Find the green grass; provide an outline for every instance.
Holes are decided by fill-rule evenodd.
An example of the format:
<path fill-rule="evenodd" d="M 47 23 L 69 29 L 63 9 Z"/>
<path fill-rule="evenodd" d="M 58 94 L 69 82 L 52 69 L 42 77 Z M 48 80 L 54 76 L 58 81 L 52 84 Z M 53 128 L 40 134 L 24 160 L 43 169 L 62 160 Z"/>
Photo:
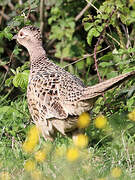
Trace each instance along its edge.
<path fill-rule="evenodd" d="M 81 150 L 81 157 L 74 162 L 68 162 L 65 155 L 56 157 L 55 149 L 56 149 L 58 141 L 62 141 L 58 137 L 57 142 L 51 143 L 52 147 L 51 151 L 49 151 L 47 157 L 43 163 L 36 163 L 36 168 L 42 172 L 43 176 L 49 179 L 67 179 L 71 180 L 82 179 L 97 179 L 99 178 L 116 179 L 111 177 L 111 171 L 114 167 L 118 167 L 122 170 L 122 174 L 118 179 L 135 179 L 135 167 L 134 143 L 131 141 L 135 140 L 132 138 L 129 140 L 125 134 L 121 134 L 118 138 L 114 139 L 108 146 L 94 147 L 89 146 L 86 150 Z M 8 146 L 5 141 L 1 143 L 0 151 L 1 157 L 1 172 L 9 172 L 13 179 L 32 179 L 30 174 L 34 172 L 29 173 L 24 170 L 24 162 L 28 159 L 34 159 L 34 151 L 32 154 L 28 155 L 22 151 L 21 144 L 15 141 L 13 146 Z M 67 147 L 67 138 L 64 138 L 61 144 L 62 147 L 65 146 Z M 38 146 L 37 149 L 45 145 L 45 142 L 42 142 L 42 145 Z"/>
<path fill-rule="evenodd" d="M 27 153 L 23 151 L 22 146 L 25 140 L 27 133 L 32 122 L 29 121 L 30 117 L 28 111 L 27 104 L 25 96 L 20 96 L 17 100 L 0 105 L 0 166 L 1 180 L 2 178 L 2 173 L 7 171 L 10 175 L 11 179 L 23 180 L 28 179 L 47 179 L 51 180 L 55 179 L 62 180 L 60 179 L 71 180 L 85 179 L 88 180 L 94 180 L 102 178 L 109 179 L 117 179 L 126 180 L 135 179 L 135 148 L 134 123 L 129 120 L 125 114 L 117 113 L 108 119 L 108 123 L 105 129 L 97 129 L 94 125 L 93 121 L 91 121 L 90 126 L 85 130 L 85 134 L 89 137 L 89 143 L 87 147 L 83 149 L 79 149 L 79 157 L 75 161 L 71 162 L 67 159 L 67 150 L 74 146 L 71 138 L 67 137 L 62 137 L 59 133 L 54 142 L 45 142 L 41 137 L 40 141 L 32 152 L 33 153 Z M 39 162 L 35 161 L 35 152 L 43 149 L 44 148 L 46 152 L 46 157 L 44 162 Z M 24 168 L 25 164 L 27 160 L 33 160 L 35 164 L 36 168 L 32 172 L 28 172 Z M 120 177 L 116 178 L 111 175 L 112 171 L 116 167 L 121 169 L 121 173 Z M 57 153 L 57 148 L 63 152 L 62 154 Z M 38 175 L 39 171 L 40 171 L 42 178 Z"/>

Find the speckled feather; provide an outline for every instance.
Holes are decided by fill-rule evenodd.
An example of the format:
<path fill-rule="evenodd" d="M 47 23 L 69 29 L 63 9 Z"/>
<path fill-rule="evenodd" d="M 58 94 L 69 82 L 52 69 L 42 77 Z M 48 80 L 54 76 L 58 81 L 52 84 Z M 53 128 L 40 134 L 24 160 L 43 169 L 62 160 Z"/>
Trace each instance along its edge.
<path fill-rule="evenodd" d="M 17 41 L 21 44 L 28 49 L 30 56 L 31 66 L 30 70 L 29 83 L 27 90 L 27 94 L 29 110 L 33 120 L 41 129 L 45 139 L 51 138 L 49 137 L 54 134 L 55 130 L 57 130 L 64 134 L 67 132 L 71 131 L 76 128 L 76 122 L 78 117 L 82 112 L 89 111 L 92 107 L 94 102 L 97 97 L 107 90 L 118 84 L 122 81 L 135 74 L 135 71 L 116 77 L 91 87 L 85 87 L 83 83 L 80 79 L 73 75 L 56 65 L 52 62 L 46 57 L 46 53 L 42 46 L 42 39 L 40 31 L 37 27 L 28 26 L 21 29 L 18 34 Z"/>

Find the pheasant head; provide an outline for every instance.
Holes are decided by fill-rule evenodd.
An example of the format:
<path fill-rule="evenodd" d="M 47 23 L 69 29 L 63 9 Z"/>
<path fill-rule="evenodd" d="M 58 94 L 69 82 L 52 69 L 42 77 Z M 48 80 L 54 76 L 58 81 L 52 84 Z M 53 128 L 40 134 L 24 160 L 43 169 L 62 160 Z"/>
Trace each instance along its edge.
<path fill-rule="evenodd" d="M 29 49 L 29 47 L 37 46 L 41 46 L 42 44 L 42 38 L 41 33 L 39 29 L 40 28 L 38 28 L 34 26 L 25 26 L 27 27 L 23 27 L 18 33 L 18 34 L 13 37 L 13 39 L 16 39 L 18 43 L 22 45 L 28 49 Z"/>

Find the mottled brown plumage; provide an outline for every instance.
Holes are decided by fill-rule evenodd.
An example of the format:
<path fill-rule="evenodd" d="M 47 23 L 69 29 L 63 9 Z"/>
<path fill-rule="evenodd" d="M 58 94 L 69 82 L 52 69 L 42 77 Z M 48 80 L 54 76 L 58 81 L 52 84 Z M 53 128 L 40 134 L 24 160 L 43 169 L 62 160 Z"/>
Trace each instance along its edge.
<path fill-rule="evenodd" d="M 28 26 L 21 29 L 17 35 L 17 41 L 22 45 L 27 48 L 30 55 L 30 60 L 31 64 L 30 71 L 29 82 L 27 90 L 28 107 L 33 120 L 34 120 L 35 124 L 41 128 L 44 138 L 47 139 L 52 135 L 53 135 L 55 130 L 57 130 L 64 134 L 67 132 L 71 131 L 76 128 L 76 122 L 79 116 L 82 112 L 89 111 L 92 107 L 95 100 L 100 95 L 107 90 L 118 84 L 122 81 L 135 74 L 135 71 L 121 75 L 111 79 L 98 84 L 91 87 L 85 87 L 83 83 L 80 79 L 73 75 L 56 65 L 47 58 L 45 50 L 43 49 L 42 42 L 41 34 L 38 28 L 32 26 Z"/>

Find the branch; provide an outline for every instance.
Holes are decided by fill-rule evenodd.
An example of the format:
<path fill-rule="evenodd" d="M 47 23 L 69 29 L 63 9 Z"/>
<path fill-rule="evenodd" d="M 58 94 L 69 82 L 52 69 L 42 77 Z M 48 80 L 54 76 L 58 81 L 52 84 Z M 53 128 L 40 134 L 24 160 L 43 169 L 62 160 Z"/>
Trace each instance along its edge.
<path fill-rule="evenodd" d="M 97 7 L 95 6 L 90 2 L 88 0 L 84 0 L 89 4 L 95 9 L 96 9 L 97 12 L 101 14 L 102 14 L 101 10 L 100 12 L 99 9 L 95 8 Z"/>
<path fill-rule="evenodd" d="M 82 60 L 88 58 L 86 57 L 91 57 L 95 54 L 93 53 L 91 54 L 87 54 L 85 55 L 81 58 L 63 67 L 64 68 L 68 67 L 68 66 L 76 63 L 82 61 Z M 109 48 L 111 47 L 109 46 L 97 52 L 97 54 L 104 51 Z"/>
<path fill-rule="evenodd" d="M 75 21 L 78 21 L 82 16 L 85 12 L 86 10 L 87 12 L 87 9 L 92 5 L 90 3 L 86 5 L 79 14 L 75 17 Z"/>
<path fill-rule="evenodd" d="M 10 20 L 10 17 L 7 15 L 2 11 L 0 11 L 0 15 L 6 20 L 8 20 L 6 21 Z"/>
<path fill-rule="evenodd" d="M 13 58 L 13 53 L 12 51 L 9 62 L 8 61 L 8 65 L 5 66 L 7 66 L 6 69 L 7 67 L 6 72 L 5 74 L 2 82 L 0 86 L 1 88 L 4 83 L 6 78 L 9 71 L 9 69 L 11 66 Z"/>
<path fill-rule="evenodd" d="M 42 35 L 43 35 L 44 25 L 44 0 L 40 0 L 40 30 Z"/>
<path fill-rule="evenodd" d="M 31 8 L 30 3 L 31 5 L 30 0 L 29 1 L 29 6 L 28 13 L 26 19 L 29 19 L 31 11 Z"/>
<path fill-rule="evenodd" d="M 13 4 L 12 5 L 11 0 L 8 4 L 8 5 L 12 11 L 13 10 L 15 9 L 15 8 Z"/>
<path fill-rule="evenodd" d="M 22 0 L 18 0 L 18 4 L 21 5 L 23 4 Z"/>
<path fill-rule="evenodd" d="M 109 22 L 111 18 L 115 11 L 115 9 L 114 9 L 111 14 L 109 19 L 107 19 L 105 23 L 106 23 L 106 24 L 104 28 L 99 37 L 94 49 L 94 57 L 95 65 L 95 69 L 96 69 L 99 80 L 100 83 L 102 80 L 100 74 L 98 70 L 98 67 L 96 55 L 98 45 L 99 45 L 103 35 L 106 29 L 109 25 Z"/>

